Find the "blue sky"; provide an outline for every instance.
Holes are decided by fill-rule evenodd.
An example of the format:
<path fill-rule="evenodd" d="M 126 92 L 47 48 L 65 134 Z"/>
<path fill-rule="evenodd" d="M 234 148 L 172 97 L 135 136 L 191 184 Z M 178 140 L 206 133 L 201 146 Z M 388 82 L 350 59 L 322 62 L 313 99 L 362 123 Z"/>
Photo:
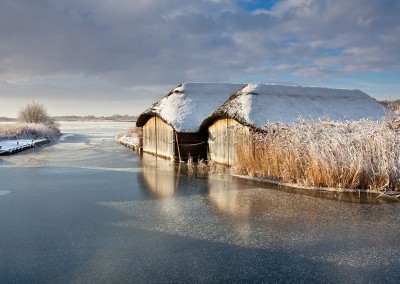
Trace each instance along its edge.
<path fill-rule="evenodd" d="M 239 1 L 239 5 L 244 9 L 245 9 L 246 11 L 253 12 L 257 10 L 270 10 L 274 5 L 277 1 L 275 0 L 253 0 L 255 1 L 247 0 L 241 0 L 243 1 Z"/>
<path fill-rule="evenodd" d="M 54 115 L 88 115 L 139 114 L 174 87 L 183 82 L 264 82 L 340 88 L 357 88 L 378 99 L 400 99 L 400 1 L 388 0 L 283 0 L 276 1 L 226 0 L 145 0 L 71 0 L 67 1 L 27 0 L 1 0 L 0 8 L 0 116 L 16 116 L 20 107 L 30 101 L 35 100 L 46 104 L 50 113 Z"/>

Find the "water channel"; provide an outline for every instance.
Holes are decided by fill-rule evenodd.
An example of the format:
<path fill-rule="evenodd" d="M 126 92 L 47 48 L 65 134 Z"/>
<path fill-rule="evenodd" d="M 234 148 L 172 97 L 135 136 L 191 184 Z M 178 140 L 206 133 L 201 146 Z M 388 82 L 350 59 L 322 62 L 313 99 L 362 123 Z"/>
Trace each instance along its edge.
<path fill-rule="evenodd" d="M 310 194 L 244 180 L 230 176 L 222 169 L 216 169 L 209 173 L 200 168 L 190 169 L 184 164 L 179 165 L 148 155 L 139 155 L 113 141 L 115 133 L 129 127 L 128 123 L 90 123 L 70 122 L 61 124 L 63 135 L 57 142 L 0 159 L 0 283 L 107 283 L 114 282 L 149 283 L 194 282 L 198 283 L 245 282 L 398 283 L 400 276 L 400 203 L 376 202 L 370 197 L 359 198 L 341 194 Z"/>

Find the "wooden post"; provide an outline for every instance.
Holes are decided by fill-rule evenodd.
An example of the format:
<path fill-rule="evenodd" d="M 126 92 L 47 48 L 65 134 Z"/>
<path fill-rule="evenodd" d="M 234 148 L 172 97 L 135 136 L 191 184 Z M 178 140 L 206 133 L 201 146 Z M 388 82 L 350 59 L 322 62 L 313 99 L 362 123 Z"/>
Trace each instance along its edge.
<path fill-rule="evenodd" d="M 155 136 L 155 144 L 156 144 L 155 146 L 156 150 L 155 148 L 156 155 L 157 157 L 158 151 L 158 137 L 159 139 L 158 135 L 157 126 L 157 121 L 158 117 L 156 115 L 154 120 Z"/>
<path fill-rule="evenodd" d="M 226 139 L 227 143 L 227 154 L 228 152 L 227 157 L 228 164 L 230 167 L 230 152 L 229 150 L 230 146 L 230 142 L 229 127 L 229 123 L 228 123 L 229 121 L 230 120 L 226 119 L 226 128 L 227 134 L 225 135 L 227 135 Z"/>
<path fill-rule="evenodd" d="M 178 152 L 179 162 L 181 162 L 181 157 L 179 143 L 178 136 L 176 131 L 173 132 L 175 132 L 175 136 L 177 148 Z"/>

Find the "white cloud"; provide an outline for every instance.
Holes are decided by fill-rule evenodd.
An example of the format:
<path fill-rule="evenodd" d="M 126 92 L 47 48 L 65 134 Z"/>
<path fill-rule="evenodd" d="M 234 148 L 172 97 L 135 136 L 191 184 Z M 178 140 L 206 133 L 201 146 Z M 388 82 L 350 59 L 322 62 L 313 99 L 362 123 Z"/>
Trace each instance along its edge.
<path fill-rule="evenodd" d="M 3 0 L 0 4 L 0 78 L 2 97 L 12 89 L 4 87 L 4 82 L 16 86 L 34 84 L 39 80 L 47 84 L 54 81 L 63 91 L 68 92 L 61 81 L 72 82 L 90 81 L 93 96 L 105 97 L 126 99 L 128 92 L 112 91 L 121 88 L 132 91 L 132 96 L 140 97 L 146 95 L 136 90 L 134 86 L 173 86 L 185 81 L 227 81 L 248 78 L 253 74 L 256 78 L 277 78 L 289 75 L 313 81 L 317 81 L 333 74 L 351 74 L 355 72 L 384 71 L 399 72 L 400 42 L 397 35 L 400 31 L 400 2 L 391 0 L 353 1 L 340 0 L 336 1 L 290 0 L 278 1 L 271 10 L 253 13 L 241 9 L 235 1 L 225 0 L 216 1 L 210 0 L 185 1 L 127 0 L 53 1 Z M 69 94 L 71 98 L 84 99 L 87 95 L 76 91 Z M 55 96 L 57 92 L 42 88 L 48 97 Z M 12 92 L 16 96 L 27 96 L 21 93 Z"/>

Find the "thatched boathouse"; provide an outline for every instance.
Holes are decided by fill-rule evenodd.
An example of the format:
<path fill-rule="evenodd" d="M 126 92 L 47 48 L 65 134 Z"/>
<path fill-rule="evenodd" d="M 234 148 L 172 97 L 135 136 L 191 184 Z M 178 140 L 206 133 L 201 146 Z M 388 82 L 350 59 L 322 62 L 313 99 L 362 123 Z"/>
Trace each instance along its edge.
<path fill-rule="evenodd" d="M 259 129 L 269 123 L 291 124 L 300 122 L 299 117 L 315 120 L 325 116 L 335 121 L 356 120 L 368 118 L 375 120 L 381 119 L 386 113 L 386 109 L 366 94 L 358 90 L 335 89 L 314 87 L 287 86 L 268 84 L 249 84 L 234 94 L 208 117 L 202 122 L 201 129 L 208 129 L 209 158 L 216 162 L 229 165 L 235 164 L 236 158 L 236 149 L 237 137 L 242 137 L 241 143 L 246 143 L 246 139 L 252 131 Z"/>
<path fill-rule="evenodd" d="M 200 158 L 206 158 L 207 154 L 207 130 L 201 131 L 200 127 L 201 123 L 215 111 L 219 107 L 233 94 L 245 86 L 245 84 L 215 83 L 184 83 L 175 88 L 167 95 L 153 105 L 139 116 L 136 125 L 143 128 L 143 151 L 149 153 L 169 159 L 186 160 L 189 156 L 195 159 Z"/>

